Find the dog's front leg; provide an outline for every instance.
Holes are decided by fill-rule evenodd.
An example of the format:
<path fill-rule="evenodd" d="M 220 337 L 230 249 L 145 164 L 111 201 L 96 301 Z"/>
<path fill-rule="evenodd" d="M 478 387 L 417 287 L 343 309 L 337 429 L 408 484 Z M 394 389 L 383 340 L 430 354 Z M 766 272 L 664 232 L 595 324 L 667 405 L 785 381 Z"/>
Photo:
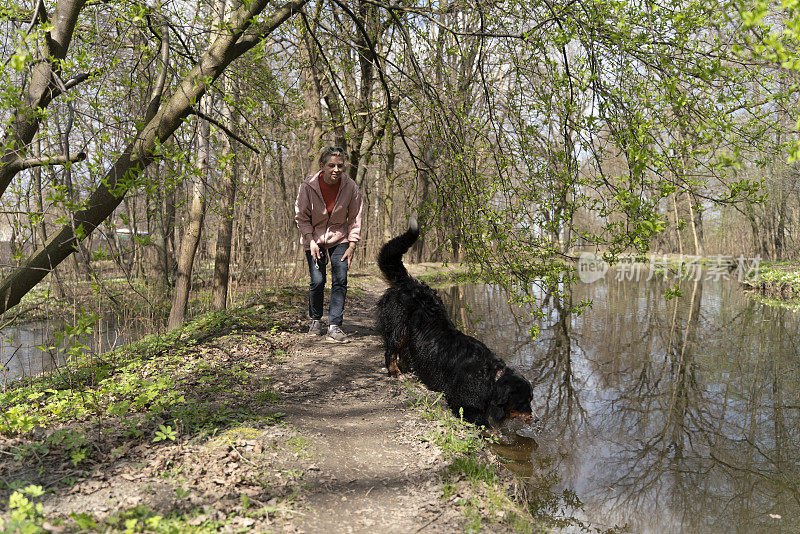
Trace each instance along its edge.
<path fill-rule="evenodd" d="M 398 377 L 401 371 L 398 365 L 398 353 L 387 348 L 385 354 L 385 363 L 388 375 L 388 376 L 393 377 Z"/>

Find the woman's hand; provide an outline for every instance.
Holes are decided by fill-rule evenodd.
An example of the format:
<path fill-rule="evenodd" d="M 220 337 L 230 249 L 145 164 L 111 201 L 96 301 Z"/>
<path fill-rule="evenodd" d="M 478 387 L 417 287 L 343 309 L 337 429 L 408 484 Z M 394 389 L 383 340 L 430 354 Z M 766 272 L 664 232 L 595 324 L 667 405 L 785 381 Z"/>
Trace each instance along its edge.
<path fill-rule="evenodd" d="M 342 260 L 340 261 L 347 261 L 348 268 L 349 268 L 355 251 L 355 246 L 352 242 L 345 252 L 342 256 Z"/>
<path fill-rule="evenodd" d="M 321 258 L 321 251 L 319 247 L 313 239 L 311 239 L 309 243 L 309 247 L 310 253 L 313 259 L 318 260 Z"/>

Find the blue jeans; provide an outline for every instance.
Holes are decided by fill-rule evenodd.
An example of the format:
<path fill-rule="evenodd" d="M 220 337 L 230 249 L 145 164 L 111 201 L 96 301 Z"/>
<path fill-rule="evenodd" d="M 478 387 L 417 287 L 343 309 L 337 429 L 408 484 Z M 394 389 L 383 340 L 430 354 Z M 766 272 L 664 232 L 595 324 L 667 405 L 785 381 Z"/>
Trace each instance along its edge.
<path fill-rule="evenodd" d="M 344 242 L 327 249 L 320 247 L 322 255 L 317 261 L 312 258 L 310 251 L 306 250 L 306 256 L 309 268 L 310 279 L 309 292 L 309 314 L 312 319 L 320 320 L 323 314 L 323 301 L 326 276 L 326 266 L 330 261 L 332 278 L 331 293 L 329 305 L 328 325 L 342 325 L 343 313 L 347 289 L 347 277 L 348 265 L 347 261 L 341 261 L 343 255 L 349 247 L 349 242 Z"/>

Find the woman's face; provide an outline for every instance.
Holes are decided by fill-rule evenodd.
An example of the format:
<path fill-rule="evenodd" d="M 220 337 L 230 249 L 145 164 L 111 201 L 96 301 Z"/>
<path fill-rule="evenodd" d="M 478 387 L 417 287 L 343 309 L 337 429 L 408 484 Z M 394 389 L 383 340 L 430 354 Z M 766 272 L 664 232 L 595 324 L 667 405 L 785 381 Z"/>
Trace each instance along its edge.
<path fill-rule="evenodd" d="M 345 171 L 345 165 L 343 156 L 337 155 L 330 155 L 321 166 L 322 178 L 330 185 L 334 185 L 338 183 L 342 175 Z"/>

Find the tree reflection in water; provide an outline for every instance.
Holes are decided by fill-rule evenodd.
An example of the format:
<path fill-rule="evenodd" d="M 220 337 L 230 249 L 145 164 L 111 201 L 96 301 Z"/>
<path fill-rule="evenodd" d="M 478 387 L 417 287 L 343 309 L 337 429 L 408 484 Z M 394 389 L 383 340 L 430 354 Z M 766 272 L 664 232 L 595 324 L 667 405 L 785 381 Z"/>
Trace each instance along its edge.
<path fill-rule="evenodd" d="M 635 532 L 800 532 L 800 383 L 799 316 L 791 311 L 763 306 L 744 295 L 734 283 L 723 281 L 682 281 L 682 297 L 668 301 L 663 296 L 667 283 L 654 279 L 646 282 L 616 281 L 612 276 L 603 282 L 577 286 L 563 300 L 545 296 L 545 318 L 532 325 L 529 312 L 509 304 L 503 292 L 490 286 L 464 286 L 443 291 L 441 295 L 460 324 L 522 370 L 535 386 L 537 410 L 544 428 L 535 448 L 522 440 L 515 448 L 497 451 L 516 460 L 515 471 L 540 484 L 543 479 L 552 495 L 577 495 L 585 506 L 574 515 L 599 528 L 626 524 Z M 580 315 L 572 313 L 573 303 L 592 298 L 594 307 Z M 528 331 L 538 325 L 540 337 L 532 341 Z"/>

